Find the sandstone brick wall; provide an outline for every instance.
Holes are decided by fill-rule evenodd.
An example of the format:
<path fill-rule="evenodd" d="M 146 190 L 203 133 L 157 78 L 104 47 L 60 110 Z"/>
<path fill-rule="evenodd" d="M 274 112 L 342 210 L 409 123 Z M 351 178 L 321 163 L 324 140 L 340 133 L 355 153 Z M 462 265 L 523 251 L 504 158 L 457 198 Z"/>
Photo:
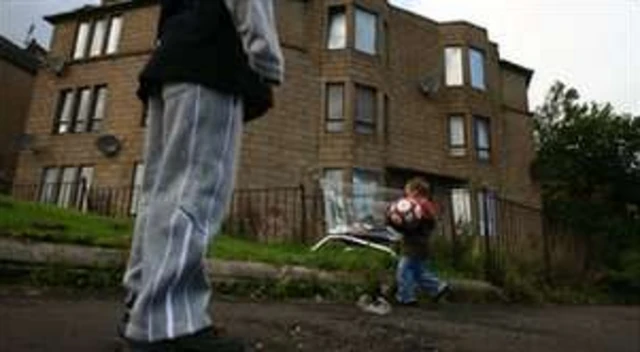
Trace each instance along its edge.
<path fill-rule="evenodd" d="M 243 142 L 237 185 L 242 188 L 306 185 L 311 186 L 324 168 L 343 168 L 350 179 L 350 168 L 357 167 L 383 172 L 390 167 L 412 169 L 420 172 L 467 181 L 473 187 L 490 187 L 515 200 L 536 200 L 538 192 L 523 171 L 533 155 L 529 136 L 530 126 L 527 115 L 526 84 L 500 67 L 498 46 L 488 39 L 486 30 L 465 22 L 439 23 L 388 5 L 385 0 L 328 0 L 322 1 L 276 0 L 278 26 L 286 61 L 286 83 L 275 90 L 276 106 L 266 117 L 246 126 Z M 40 154 L 22 153 L 18 174 L 20 183 L 38 183 L 43 166 L 88 164 L 95 166 L 95 184 L 128 187 L 131 183 L 134 163 L 141 160 L 144 129 L 141 125 L 142 106 L 135 96 L 138 73 L 146 61 L 154 40 L 158 6 L 146 5 L 124 11 L 124 24 L 119 53 L 115 56 L 71 63 L 61 78 L 45 71 L 37 76 L 27 130 L 37 136 L 37 143 L 43 150 Z M 59 91 L 64 88 L 107 83 L 109 94 L 104 133 L 114 134 L 123 141 L 123 152 L 115 158 L 104 158 L 95 147 L 96 133 L 52 135 L 53 119 Z M 468 84 L 460 88 L 444 87 L 444 47 L 448 45 L 479 48 L 485 53 L 487 85 L 486 91 L 473 90 Z M 356 84 L 377 88 L 378 113 L 377 132 L 371 135 L 359 135 L 354 132 L 353 123 Z M 358 52 L 352 47 L 355 5 L 378 15 L 378 55 L 372 56 Z M 331 82 L 345 82 L 345 131 L 340 133 L 325 132 L 326 98 L 325 85 Z M 346 6 L 348 34 L 347 49 L 330 51 L 325 49 L 329 6 Z M 476 161 L 473 140 L 473 115 L 490 118 L 492 130 L 492 159 L 488 165 Z M 71 18 L 56 24 L 51 47 L 53 56 L 70 58 L 78 21 Z M 448 148 L 448 116 L 452 114 L 462 114 L 466 120 L 467 154 L 463 157 L 451 157 Z M 418 83 L 429 75 L 440 81 L 440 90 L 428 97 L 420 91 Z M 469 81 L 468 56 L 465 48 L 465 78 Z M 388 100 L 388 117 L 383 113 L 385 96 Z"/>

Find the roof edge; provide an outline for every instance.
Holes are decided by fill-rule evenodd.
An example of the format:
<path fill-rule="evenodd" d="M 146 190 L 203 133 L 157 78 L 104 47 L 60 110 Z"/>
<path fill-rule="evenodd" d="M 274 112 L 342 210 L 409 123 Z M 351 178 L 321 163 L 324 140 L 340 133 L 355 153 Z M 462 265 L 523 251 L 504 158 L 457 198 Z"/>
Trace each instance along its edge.
<path fill-rule="evenodd" d="M 66 12 L 49 15 L 43 17 L 49 24 L 56 24 L 62 21 L 72 19 L 78 16 L 87 15 L 98 14 L 105 11 L 119 11 L 147 6 L 155 4 L 159 2 L 159 0 L 133 0 L 131 1 L 121 2 L 108 5 L 88 5 Z"/>
<path fill-rule="evenodd" d="M 511 61 L 503 59 L 500 60 L 500 65 L 501 67 L 512 71 L 520 74 L 526 77 L 527 81 L 527 85 L 529 85 L 531 81 L 534 74 L 534 70 L 515 63 Z"/>

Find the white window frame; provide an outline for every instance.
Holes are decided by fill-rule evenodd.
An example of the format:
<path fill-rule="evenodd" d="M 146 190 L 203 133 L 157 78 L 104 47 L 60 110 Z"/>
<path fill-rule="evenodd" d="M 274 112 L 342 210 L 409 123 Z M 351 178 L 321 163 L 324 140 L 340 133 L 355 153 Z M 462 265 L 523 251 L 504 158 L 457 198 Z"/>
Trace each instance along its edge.
<path fill-rule="evenodd" d="M 464 86 L 464 77 L 463 52 L 463 46 L 449 46 L 445 48 L 445 85 L 451 87 L 460 86 Z"/>
<path fill-rule="evenodd" d="M 448 119 L 448 135 L 449 155 L 457 157 L 461 157 L 466 155 L 467 146 L 466 139 L 466 120 L 464 115 L 451 115 Z"/>

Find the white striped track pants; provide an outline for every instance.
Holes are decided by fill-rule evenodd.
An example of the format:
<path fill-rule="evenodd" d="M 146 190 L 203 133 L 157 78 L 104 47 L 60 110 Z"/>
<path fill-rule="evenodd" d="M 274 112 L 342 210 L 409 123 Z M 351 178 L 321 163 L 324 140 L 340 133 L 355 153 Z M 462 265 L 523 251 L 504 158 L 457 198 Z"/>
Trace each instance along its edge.
<path fill-rule="evenodd" d="M 242 105 L 240 99 L 195 84 L 170 84 L 163 87 L 161 96 L 153 96 L 148 103 L 149 120 L 145 146 L 145 174 L 142 187 L 141 206 L 136 221 L 129 263 L 124 279 L 125 288 L 136 297 L 126 329 L 126 336 L 137 341 L 152 342 L 170 339 L 194 333 L 211 325 L 207 310 L 211 293 L 203 261 L 212 235 L 218 232 L 233 190 L 236 164 L 242 132 Z"/>

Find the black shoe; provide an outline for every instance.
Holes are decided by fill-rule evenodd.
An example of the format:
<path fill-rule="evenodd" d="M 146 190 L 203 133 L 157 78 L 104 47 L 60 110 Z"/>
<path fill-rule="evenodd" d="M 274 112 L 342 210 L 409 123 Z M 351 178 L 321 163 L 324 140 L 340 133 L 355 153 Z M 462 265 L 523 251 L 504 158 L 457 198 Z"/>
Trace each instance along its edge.
<path fill-rule="evenodd" d="M 437 294 L 433 297 L 433 301 L 436 303 L 437 303 L 443 298 L 451 293 L 451 290 L 450 285 L 445 283 L 440 286 Z"/>

